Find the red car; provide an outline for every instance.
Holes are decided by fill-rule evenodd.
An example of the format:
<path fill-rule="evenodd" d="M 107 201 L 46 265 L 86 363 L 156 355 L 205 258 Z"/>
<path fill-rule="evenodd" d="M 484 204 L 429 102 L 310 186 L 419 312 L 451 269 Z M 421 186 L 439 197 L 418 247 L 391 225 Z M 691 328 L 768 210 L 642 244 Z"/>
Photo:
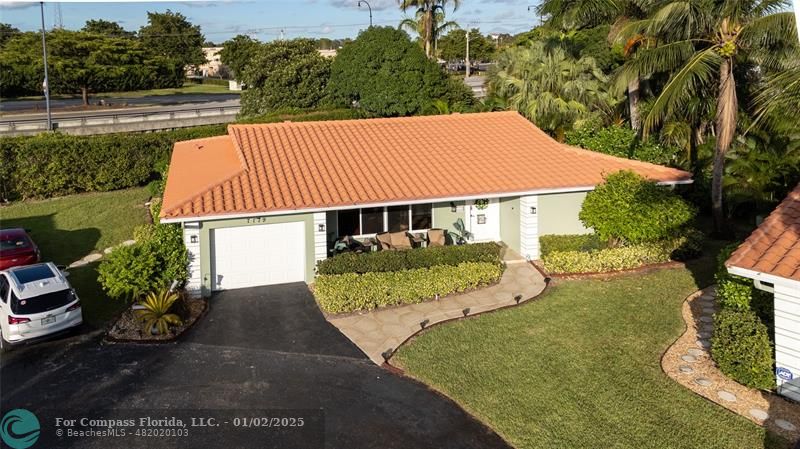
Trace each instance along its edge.
<path fill-rule="evenodd" d="M 11 267 L 34 264 L 40 262 L 40 252 L 36 245 L 28 235 L 24 229 L 19 228 L 0 230 L 0 270 L 5 270 Z"/>

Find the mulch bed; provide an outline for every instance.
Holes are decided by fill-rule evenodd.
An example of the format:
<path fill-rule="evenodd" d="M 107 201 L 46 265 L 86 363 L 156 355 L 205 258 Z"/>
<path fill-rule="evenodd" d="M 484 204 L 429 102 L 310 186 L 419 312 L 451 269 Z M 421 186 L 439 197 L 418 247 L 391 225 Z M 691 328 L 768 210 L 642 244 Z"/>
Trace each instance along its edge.
<path fill-rule="evenodd" d="M 162 335 L 153 335 L 144 332 L 142 324 L 134 315 L 132 307 L 125 310 L 109 328 L 106 334 L 106 340 L 113 342 L 158 343 L 162 343 L 174 341 L 183 333 L 192 327 L 207 311 L 207 301 L 202 299 L 183 298 L 184 308 L 183 313 L 179 313 L 183 321 L 181 325 L 171 327 L 167 333 Z"/>

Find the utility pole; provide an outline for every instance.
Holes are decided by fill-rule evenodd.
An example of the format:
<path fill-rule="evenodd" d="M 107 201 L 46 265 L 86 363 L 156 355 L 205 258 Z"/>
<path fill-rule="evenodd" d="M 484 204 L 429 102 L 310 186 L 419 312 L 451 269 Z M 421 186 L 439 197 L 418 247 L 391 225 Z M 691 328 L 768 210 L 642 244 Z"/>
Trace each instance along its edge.
<path fill-rule="evenodd" d="M 47 123 L 47 129 L 48 131 L 52 130 L 52 122 L 50 106 L 49 91 L 48 65 L 47 60 L 47 53 L 45 33 L 44 10 L 44 2 L 40 1 L 40 6 L 42 33 L 43 64 L 44 62 L 44 76 L 43 89 L 46 103 Z"/>
<path fill-rule="evenodd" d="M 359 0 L 358 3 L 358 7 L 362 7 L 362 3 L 366 5 L 369 11 L 370 29 L 373 25 L 373 19 L 371 7 L 369 3 L 367 1 L 363 0 Z"/>
<path fill-rule="evenodd" d="M 470 61 L 469 50 L 470 36 L 470 32 L 468 28 L 466 31 L 466 56 L 465 63 L 466 67 L 465 72 L 465 78 L 469 78 L 470 76 Z"/>

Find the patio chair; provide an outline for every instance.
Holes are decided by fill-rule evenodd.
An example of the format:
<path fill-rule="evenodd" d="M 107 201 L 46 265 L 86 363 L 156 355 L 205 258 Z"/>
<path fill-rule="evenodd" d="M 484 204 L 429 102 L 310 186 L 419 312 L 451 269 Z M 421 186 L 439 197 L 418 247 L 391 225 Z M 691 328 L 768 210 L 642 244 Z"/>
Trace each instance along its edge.
<path fill-rule="evenodd" d="M 442 229 L 434 228 L 428 230 L 427 234 L 428 246 L 446 246 L 446 231 Z"/>
<path fill-rule="evenodd" d="M 384 232 L 376 234 L 376 238 L 378 242 L 379 248 L 381 250 L 395 250 L 391 243 L 391 237 L 389 232 Z"/>

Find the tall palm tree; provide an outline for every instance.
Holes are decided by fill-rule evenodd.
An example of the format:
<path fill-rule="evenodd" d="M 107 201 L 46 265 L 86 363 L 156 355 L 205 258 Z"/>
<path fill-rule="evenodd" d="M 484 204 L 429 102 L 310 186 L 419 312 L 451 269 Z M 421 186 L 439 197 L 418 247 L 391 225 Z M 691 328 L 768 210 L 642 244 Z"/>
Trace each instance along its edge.
<path fill-rule="evenodd" d="M 416 25 L 414 27 L 419 33 L 422 40 L 426 55 L 430 58 L 435 57 L 435 44 L 437 32 L 442 31 L 438 29 L 439 23 L 444 21 L 444 16 L 445 8 L 448 3 L 453 3 L 453 12 L 460 6 L 461 0 L 397 0 L 401 10 L 405 12 L 411 9 L 415 10 Z"/>
<path fill-rule="evenodd" d="M 715 94 L 714 134 L 716 138 L 713 162 L 711 198 L 715 231 L 722 234 L 727 232 L 723 207 L 723 181 L 725 157 L 737 131 L 738 101 L 736 91 L 736 69 L 740 64 L 744 69 L 749 64 L 758 66 L 763 71 L 786 69 L 788 55 L 795 40 L 795 26 L 793 12 L 786 12 L 787 0 L 672 0 L 655 4 L 651 14 L 645 19 L 628 24 L 620 34 L 622 38 L 638 35 L 645 36 L 653 42 L 652 46 L 624 64 L 618 80 L 618 88 L 624 86 L 629 79 L 659 73 L 673 73 L 642 123 L 644 134 L 654 131 L 664 120 L 685 108 L 692 98 L 710 90 Z"/>
<path fill-rule="evenodd" d="M 582 58 L 577 60 L 568 56 L 562 48 L 558 47 L 548 49 L 544 43 L 535 41 L 525 46 L 511 47 L 502 52 L 498 57 L 497 65 L 490 73 L 490 81 L 493 94 L 505 101 L 508 107 L 517 110 L 543 129 L 553 134 L 559 141 L 563 141 L 565 132 L 571 130 L 577 124 L 592 117 L 592 111 L 608 109 L 615 101 L 605 89 L 607 78 L 597 66 L 592 58 Z"/>
<path fill-rule="evenodd" d="M 446 33 L 451 29 L 458 28 L 458 24 L 454 21 L 445 21 L 443 11 L 437 11 L 434 16 L 432 40 L 431 53 L 430 57 L 437 55 L 437 46 L 440 36 Z M 425 46 L 426 42 L 424 38 L 426 31 L 427 23 L 427 14 L 417 11 L 415 18 L 406 18 L 401 21 L 399 25 L 399 29 L 405 29 L 418 35 L 421 40 L 420 42 Z M 428 47 L 426 47 L 426 56 Z"/>

